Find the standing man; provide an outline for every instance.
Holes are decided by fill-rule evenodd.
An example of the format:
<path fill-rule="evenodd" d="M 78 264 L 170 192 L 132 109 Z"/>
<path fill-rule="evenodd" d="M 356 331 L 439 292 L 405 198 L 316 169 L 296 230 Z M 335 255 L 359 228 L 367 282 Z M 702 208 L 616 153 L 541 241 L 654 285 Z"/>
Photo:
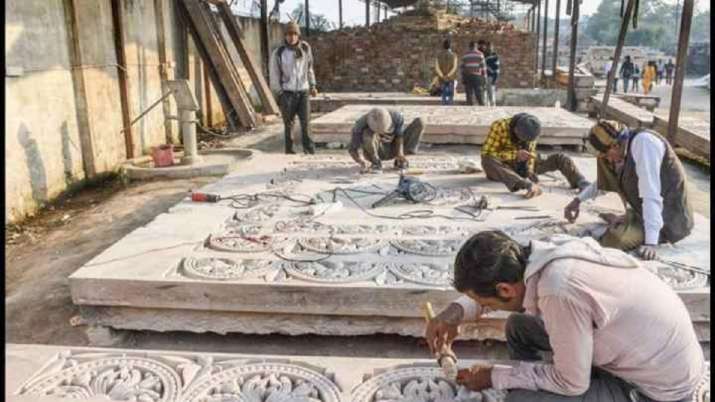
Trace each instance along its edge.
<path fill-rule="evenodd" d="M 657 85 L 660 85 L 665 74 L 665 67 L 662 59 L 657 60 Z"/>
<path fill-rule="evenodd" d="M 315 147 L 310 135 L 310 96 L 317 96 L 316 82 L 313 67 L 313 57 L 311 48 L 308 43 L 300 39 L 300 28 L 295 21 L 290 21 L 287 26 L 285 34 L 285 42 L 272 53 L 270 61 L 270 75 L 271 89 L 278 94 L 278 99 L 284 124 L 285 154 L 295 154 L 291 133 L 295 117 L 299 118 L 301 129 L 303 152 L 307 154 L 315 154 Z"/>
<path fill-rule="evenodd" d="M 559 170 L 566 178 L 572 188 L 583 189 L 591 185 L 578 170 L 571 158 L 562 153 L 553 154 L 544 158 L 536 152 L 536 141 L 540 133 L 541 124 L 537 117 L 527 113 L 520 113 L 511 117 L 498 120 L 492 123 L 486 140 L 482 148 L 481 154 L 482 166 L 488 179 L 504 183 L 510 192 L 526 190 L 525 198 L 532 198 L 539 195 L 543 192 L 538 185 L 538 175 L 552 171 Z"/>
<path fill-rule="evenodd" d="M 676 243 L 690 234 L 694 224 L 692 208 L 687 195 L 686 175 L 681 163 L 668 141 L 655 132 L 647 129 L 632 130 L 616 121 L 601 120 L 591 129 L 588 138 L 590 144 L 599 153 L 597 167 L 597 181 L 586 188 L 564 208 L 565 217 L 573 223 L 578 216 L 581 202 L 598 197 L 599 190 L 617 192 L 626 205 L 625 215 L 602 214 L 602 218 L 609 223 L 608 229 L 599 240 L 601 245 L 628 251 L 637 248 L 643 259 L 656 259 L 656 248 L 659 243 Z"/>
<path fill-rule="evenodd" d="M 510 359 L 519 361 L 515 365 L 476 366 L 458 371 L 457 382 L 474 392 L 486 389 L 509 390 L 504 402 L 690 402 L 698 387 L 706 384 L 708 368 L 687 309 L 682 300 L 669 285 L 622 251 L 601 247 L 592 239 L 557 235 L 546 241 L 531 241 L 526 248 L 500 231 L 483 231 L 473 236 L 462 246 L 455 259 L 453 285 L 463 296 L 453 302 L 426 326 L 426 340 L 433 354 L 450 348 L 461 324 L 478 321 L 483 313 L 493 310 L 511 311 L 506 323 L 505 332 Z M 545 361 L 543 352 L 551 352 L 551 358 Z"/>
<path fill-rule="evenodd" d="M 641 75 L 641 73 L 640 69 L 638 65 L 634 65 L 634 71 L 632 77 L 633 82 L 632 87 L 632 91 L 637 93 L 638 91 L 639 93 L 639 83 Z"/>
<path fill-rule="evenodd" d="M 624 93 L 628 93 L 628 88 L 630 83 L 630 79 L 631 79 L 634 73 L 634 66 L 629 55 L 626 55 L 624 61 L 621 66 L 620 70 L 620 74 L 623 81 L 623 89 Z"/>
<path fill-rule="evenodd" d="M 382 173 L 382 161 L 386 160 L 395 159 L 394 166 L 399 169 L 407 168 L 408 163 L 405 155 L 413 155 L 417 152 L 425 126 L 422 118 L 416 118 L 405 129 L 403 115 L 398 111 L 378 107 L 371 109 L 368 113 L 357 120 L 353 128 L 351 142 L 349 146 L 349 155 L 359 164 L 362 173 Z M 367 162 L 360 156 L 360 149 L 371 166 L 368 167 Z"/>
<path fill-rule="evenodd" d="M 485 56 L 487 71 L 487 81 L 486 85 L 487 99 L 487 106 L 496 106 L 496 82 L 499 76 L 500 70 L 500 66 L 499 57 L 494 50 L 491 42 L 486 42 L 486 52 Z"/>
<path fill-rule="evenodd" d="M 666 75 L 666 84 L 671 85 L 672 85 L 673 74 L 674 72 L 675 66 L 672 61 L 672 59 L 669 59 L 667 64 L 665 65 Z"/>
<path fill-rule="evenodd" d="M 484 106 L 484 86 L 486 82 L 486 68 L 484 55 L 480 50 L 476 48 L 476 43 L 473 41 L 469 43 L 469 49 L 462 58 L 462 74 L 466 95 L 468 105 L 474 105 L 474 97 L 480 106 Z"/>
<path fill-rule="evenodd" d="M 450 105 L 454 103 L 455 82 L 457 74 L 458 64 L 457 55 L 451 51 L 451 39 L 445 39 L 443 43 L 443 49 L 438 55 L 435 61 L 435 70 L 442 86 L 442 105 Z"/>
<path fill-rule="evenodd" d="M 606 78 L 607 80 L 608 76 L 608 75 L 612 67 L 613 62 L 613 58 L 612 57 L 605 63 L 604 68 L 604 75 Z"/>

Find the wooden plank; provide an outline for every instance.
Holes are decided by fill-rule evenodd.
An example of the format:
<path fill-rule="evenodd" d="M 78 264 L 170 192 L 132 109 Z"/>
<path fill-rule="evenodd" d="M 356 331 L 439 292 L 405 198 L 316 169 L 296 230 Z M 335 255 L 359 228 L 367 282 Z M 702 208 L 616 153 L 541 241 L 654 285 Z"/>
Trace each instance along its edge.
<path fill-rule="evenodd" d="M 205 51 L 201 52 L 205 62 L 210 63 L 213 67 L 218 82 L 214 81 L 214 85 L 222 87 L 225 91 L 228 101 L 233 109 L 237 113 L 239 122 L 246 127 L 256 127 L 256 120 L 254 111 L 249 99 L 236 79 L 238 75 L 236 71 L 232 71 L 232 66 L 219 41 L 220 32 L 213 32 L 211 22 L 211 16 L 207 15 L 204 8 L 199 0 L 181 0 L 184 6 L 194 35 L 194 41 L 201 44 Z"/>
<path fill-rule="evenodd" d="M 671 99 L 669 119 L 669 127 L 667 137 L 671 143 L 677 143 L 678 124 L 678 120 L 680 112 L 683 84 L 687 61 L 687 55 L 694 4 L 694 0 L 685 0 L 683 6 L 683 11 L 677 48 L 676 67 Z"/>
<path fill-rule="evenodd" d="M 572 111 L 577 110 L 577 101 L 575 93 L 576 83 L 575 77 L 576 61 L 576 54 L 578 31 L 579 9 L 580 0 L 576 0 L 568 2 L 573 4 L 573 8 L 570 12 L 571 16 L 571 27 L 570 54 L 569 65 L 567 101 L 567 108 Z"/>
<path fill-rule="evenodd" d="M 624 43 L 626 35 L 635 3 L 636 0 L 628 0 L 628 2 L 625 13 L 622 20 L 614 56 L 610 71 L 608 72 L 607 77 L 606 88 L 603 96 L 603 100 L 601 106 L 602 109 L 608 105 L 610 94 L 613 88 L 615 75 L 618 74 L 617 69 Z"/>
<path fill-rule="evenodd" d="M 267 82 L 247 48 L 241 36 L 241 29 L 232 14 L 229 5 L 222 1 L 218 6 L 220 16 L 223 21 L 230 36 L 237 50 L 243 64 L 251 77 L 252 81 L 255 86 L 264 108 L 264 114 L 278 114 L 280 111 Z"/>
<path fill-rule="evenodd" d="M 642 108 L 615 97 L 611 99 L 608 105 L 603 105 L 603 99 L 597 95 L 589 97 L 593 107 L 600 112 L 602 117 L 619 121 L 625 124 L 630 128 L 653 128 L 655 115 Z"/>
<path fill-rule="evenodd" d="M 697 155 L 710 159 L 710 140 L 709 136 L 710 130 L 710 125 L 708 121 L 701 120 L 701 121 L 686 119 L 680 117 L 679 122 L 678 131 L 676 137 L 676 146 L 682 147 Z M 656 115 L 654 121 L 654 129 L 664 136 L 668 134 L 669 127 L 668 122 L 666 117 Z"/>

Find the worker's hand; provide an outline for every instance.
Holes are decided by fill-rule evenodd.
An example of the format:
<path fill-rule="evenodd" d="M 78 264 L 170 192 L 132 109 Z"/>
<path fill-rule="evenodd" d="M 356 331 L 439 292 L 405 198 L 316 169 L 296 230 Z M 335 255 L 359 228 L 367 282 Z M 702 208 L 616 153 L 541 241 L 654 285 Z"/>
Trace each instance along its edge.
<path fill-rule="evenodd" d="M 526 199 L 530 199 L 538 196 L 542 194 L 543 192 L 540 187 L 536 184 L 534 183 L 524 196 Z"/>
<path fill-rule="evenodd" d="M 564 208 L 564 215 L 570 224 L 571 223 L 575 222 L 579 215 L 580 211 L 580 198 L 575 198 Z"/>
<path fill-rule="evenodd" d="M 360 168 L 360 173 L 365 174 L 369 172 L 370 171 L 370 167 L 367 162 L 363 161 L 362 160 L 359 164 Z"/>
<path fill-rule="evenodd" d="M 459 326 L 463 319 L 464 312 L 462 306 L 453 302 L 444 310 L 434 318 L 427 323 L 425 337 L 431 352 L 435 356 L 451 349 L 451 345 L 453 341 L 457 336 L 459 331 Z"/>
<path fill-rule="evenodd" d="M 599 216 L 602 219 L 607 222 L 609 226 L 614 226 L 619 225 L 625 222 L 626 215 L 619 215 L 611 213 L 600 213 Z"/>
<path fill-rule="evenodd" d="M 318 94 L 317 88 L 313 87 L 311 88 L 310 89 L 310 94 L 312 97 L 316 97 Z"/>
<path fill-rule="evenodd" d="M 516 157 L 519 162 L 523 162 L 528 160 L 532 158 L 532 154 L 527 150 L 523 150 L 523 149 L 517 151 Z"/>
<path fill-rule="evenodd" d="M 653 260 L 657 258 L 657 254 L 656 247 L 655 245 L 649 245 L 645 244 L 639 247 L 638 254 L 642 259 L 647 260 Z"/>
<path fill-rule="evenodd" d="M 408 165 L 408 161 L 404 155 L 399 155 L 395 157 L 395 167 L 399 169 L 406 169 Z"/>
<path fill-rule="evenodd" d="M 458 371 L 456 382 L 461 385 L 472 391 L 480 391 L 492 387 L 491 376 L 492 370 L 492 366 L 476 365 L 468 369 L 462 369 Z"/>

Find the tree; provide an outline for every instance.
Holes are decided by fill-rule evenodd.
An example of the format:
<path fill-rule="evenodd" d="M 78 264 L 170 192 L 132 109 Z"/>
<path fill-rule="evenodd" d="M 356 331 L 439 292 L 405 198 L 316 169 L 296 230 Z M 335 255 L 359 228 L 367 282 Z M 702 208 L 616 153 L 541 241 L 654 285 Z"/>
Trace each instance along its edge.
<path fill-rule="evenodd" d="M 310 30 L 317 32 L 326 32 L 336 28 L 335 24 L 330 21 L 324 16 L 320 14 L 316 14 L 310 13 Z M 297 21 L 300 26 L 303 27 L 305 26 L 305 12 L 303 4 L 299 4 L 290 14 L 292 20 Z"/>

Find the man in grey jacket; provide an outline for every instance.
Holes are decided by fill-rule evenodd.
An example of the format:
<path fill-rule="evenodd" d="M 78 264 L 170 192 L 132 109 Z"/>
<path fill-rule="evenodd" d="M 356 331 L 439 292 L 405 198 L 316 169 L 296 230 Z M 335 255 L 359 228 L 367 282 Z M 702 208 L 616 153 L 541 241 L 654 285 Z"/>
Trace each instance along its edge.
<path fill-rule="evenodd" d="M 510 359 L 521 361 L 515 365 L 476 366 L 458 371 L 457 382 L 475 391 L 491 388 L 510 391 L 505 402 L 617 402 L 688 401 L 706 378 L 707 366 L 686 307 L 672 288 L 630 256 L 619 250 L 601 247 L 594 239 L 557 235 L 546 241 L 532 241 L 526 248 L 500 231 L 485 231 L 476 234 L 463 245 L 455 259 L 453 285 L 463 295 L 428 323 L 425 336 L 433 353 L 443 353 L 449 349 L 461 323 L 479 320 L 482 314 L 490 310 L 511 311 L 505 330 Z M 552 352 L 550 362 L 543 360 L 542 352 Z"/>
<path fill-rule="evenodd" d="M 271 89 L 278 94 L 278 101 L 284 122 L 285 154 L 295 154 L 291 133 L 296 114 L 300 121 L 302 138 L 303 152 L 307 154 L 315 154 L 315 147 L 310 135 L 310 96 L 317 96 L 316 82 L 313 67 L 313 56 L 311 48 L 308 43 L 300 39 L 300 28 L 296 22 L 292 21 L 287 24 L 285 35 L 285 42 L 272 53 L 270 61 L 270 79 Z"/>

